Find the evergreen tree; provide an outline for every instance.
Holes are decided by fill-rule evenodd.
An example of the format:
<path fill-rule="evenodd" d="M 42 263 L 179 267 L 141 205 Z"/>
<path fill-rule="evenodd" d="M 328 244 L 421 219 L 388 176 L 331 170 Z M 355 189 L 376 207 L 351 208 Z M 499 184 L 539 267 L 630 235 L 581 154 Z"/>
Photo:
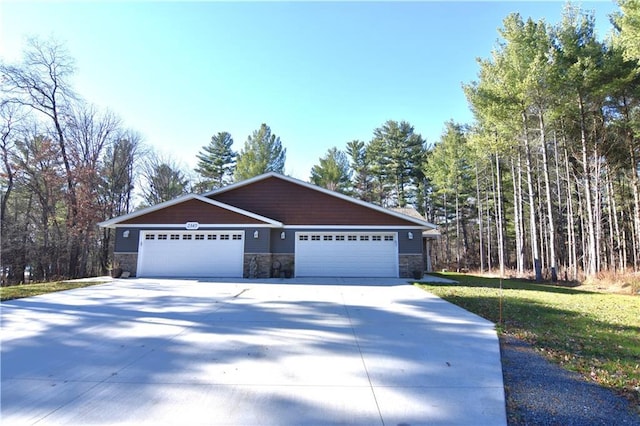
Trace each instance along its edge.
<path fill-rule="evenodd" d="M 464 207 L 467 201 L 471 197 L 473 186 L 473 176 L 471 162 L 471 151 L 468 146 L 464 128 L 450 120 L 446 125 L 446 129 L 440 140 L 431 150 L 428 161 L 425 166 L 425 172 L 430 177 L 434 190 L 432 196 L 434 197 L 433 204 L 440 207 L 438 215 L 444 223 L 443 235 L 447 248 L 451 239 L 449 228 L 450 216 L 455 222 L 455 249 L 456 267 L 457 271 L 462 267 L 468 267 L 468 250 L 469 244 L 463 228 L 467 218 L 467 211 Z M 445 256 L 448 260 L 451 249 L 448 249 Z"/>
<path fill-rule="evenodd" d="M 222 187 L 231 182 L 235 168 L 236 153 L 232 150 L 233 140 L 231 135 L 227 132 L 220 132 L 212 137 L 210 143 L 202 148 L 197 155 L 198 163 L 195 171 L 199 174 L 202 179 L 196 186 L 197 190 L 203 192 Z"/>
<path fill-rule="evenodd" d="M 409 201 L 414 201 L 416 188 L 422 179 L 422 165 L 424 157 L 424 141 L 420 134 L 415 133 L 413 127 L 406 121 L 398 122 L 389 120 L 382 126 L 374 130 L 374 138 L 370 145 L 371 152 L 384 184 L 393 189 L 393 197 L 390 204 L 401 207 L 405 207 Z"/>
<path fill-rule="evenodd" d="M 312 167 L 310 180 L 313 184 L 324 187 L 331 190 L 344 193 L 348 193 L 351 185 L 351 172 L 348 159 L 344 152 L 334 147 L 327 151 L 326 155 L 319 160 L 319 164 Z"/>
<path fill-rule="evenodd" d="M 236 181 L 244 180 L 265 173 L 270 172 L 283 173 L 286 156 L 286 149 L 283 148 L 279 137 L 271 133 L 270 127 L 263 123 L 259 129 L 254 131 L 253 134 L 249 136 L 237 158 L 236 170 L 234 175 Z"/>
<path fill-rule="evenodd" d="M 373 190 L 373 178 L 370 163 L 369 156 L 367 156 L 367 147 L 364 141 L 357 140 L 353 140 L 347 143 L 347 153 L 350 159 L 350 166 L 353 173 L 352 177 L 353 181 L 353 188 L 354 196 L 362 200 L 370 202 L 374 201 Z"/>
<path fill-rule="evenodd" d="M 618 32 L 615 41 L 623 50 L 625 55 L 625 59 L 634 60 L 640 65 L 640 0 L 618 0 L 622 14 L 614 16 L 613 21 L 617 28 Z"/>

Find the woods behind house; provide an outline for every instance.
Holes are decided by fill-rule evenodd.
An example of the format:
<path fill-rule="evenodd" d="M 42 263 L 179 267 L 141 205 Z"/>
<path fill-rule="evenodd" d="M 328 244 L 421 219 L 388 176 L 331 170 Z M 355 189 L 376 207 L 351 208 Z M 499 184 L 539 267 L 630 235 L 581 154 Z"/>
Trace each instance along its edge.
<path fill-rule="evenodd" d="M 478 78 L 462 85 L 476 120 L 471 123 L 446 122 L 440 139 L 427 142 L 409 122 L 389 120 L 373 129 L 370 140 L 337 141 L 310 171 L 309 182 L 386 207 L 413 207 L 439 228 L 442 235 L 432 251 L 434 267 L 455 270 L 474 269 L 547 279 L 581 279 L 601 272 L 640 272 L 640 54 L 638 49 L 640 2 L 633 0 L 620 2 L 620 13 L 612 18 L 614 32 L 603 39 L 597 36 L 592 15 L 568 5 L 559 24 L 536 21 L 513 14 L 506 17 L 499 29 L 499 41 L 487 57 L 478 59 Z M 96 227 L 98 222 L 191 192 L 203 192 L 268 171 L 286 172 L 286 143 L 264 122 L 247 138 L 239 152 L 233 151 L 233 136 L 222 129 L 212 129 L 212 140 L 197 154 L 197 166 L 192 172 L 152 151 L 135 130 L 125 127 L 116 114 L 85 102 L 69 83 L 75 69 L 72 55 L 59 43 L 34 39 L 27 44 L 20 64 L 0 63 L 1 87 L 0 120 L 0 180 L 3 284 L 105 274 L 113 265 L 110 258 L 114 231 Z"/>

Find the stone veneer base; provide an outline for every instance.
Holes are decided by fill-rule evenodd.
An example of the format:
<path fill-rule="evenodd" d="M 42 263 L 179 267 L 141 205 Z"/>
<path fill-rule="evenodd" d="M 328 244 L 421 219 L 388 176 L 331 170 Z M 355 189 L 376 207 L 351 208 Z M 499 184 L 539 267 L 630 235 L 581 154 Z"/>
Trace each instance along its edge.
<path fill-rule="evenodd" d="M 137 265 L 138 253 L 118 253 L 114 253 L 114 258 L 113 262 L 114 264 L 114 268 L 120 268 L 124 272 L 129 272 L 131 277 L 136 276 L 137 269 Z"/>
<path fill-rule="evenodd" d="M 424 270 L 424 260 L 422 254 L 399 254 L 399 274 L 400 278 L 413 278 L 418 279 L 422 277 Z M 415 274 L 419 274 L 420 276 L 416 278 Z"/>
<path fill-rule="evenodd" d="M 282 278 L 293 277 L 294 271 L 294 254 L 248 253 L 244 254 L 243 275 L 244 278 Z M 255 259 L 255 272 L 251 267 L 252 259 Z M 276 270 L 277 263 L 279 263 L 280 268 Z"/>

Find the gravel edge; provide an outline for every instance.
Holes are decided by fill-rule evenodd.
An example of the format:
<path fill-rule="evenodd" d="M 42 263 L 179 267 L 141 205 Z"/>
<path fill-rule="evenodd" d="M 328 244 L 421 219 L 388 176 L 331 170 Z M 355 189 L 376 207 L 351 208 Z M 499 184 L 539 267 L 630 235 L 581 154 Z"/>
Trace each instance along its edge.
<path fill-rule="evenodd" d="M 501 357 L 504 382 L 508 425 L 553 425 L 574 426 L 619 425 L 640 426 L 640 413 L 634 412 L 628 400 L 608 389 L 586 380 L 576 373 L 568 371 L 549 361 L 541 355 L 528 343 L 504 334 L 500 339 Z"/>

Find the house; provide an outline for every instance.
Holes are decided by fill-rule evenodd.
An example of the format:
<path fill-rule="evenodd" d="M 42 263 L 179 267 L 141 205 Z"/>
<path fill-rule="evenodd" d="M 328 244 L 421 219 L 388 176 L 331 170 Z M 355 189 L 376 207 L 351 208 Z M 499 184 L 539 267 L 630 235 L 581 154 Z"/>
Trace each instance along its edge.
<path fill-rule="evenodd" d="M 139 277 L 243 277 L 247 278 L 290 277 L 412 277 L 426 270 L 429 245 L 423 241 L 423 233 L 435 232 L 436 227 L 423 219 L 387 209 L 277 173 L 268 173 L 200 195 L 191 194 L 102 222 L 98 226 L 116 229 L 114 260 L 121 269 Z"/>

